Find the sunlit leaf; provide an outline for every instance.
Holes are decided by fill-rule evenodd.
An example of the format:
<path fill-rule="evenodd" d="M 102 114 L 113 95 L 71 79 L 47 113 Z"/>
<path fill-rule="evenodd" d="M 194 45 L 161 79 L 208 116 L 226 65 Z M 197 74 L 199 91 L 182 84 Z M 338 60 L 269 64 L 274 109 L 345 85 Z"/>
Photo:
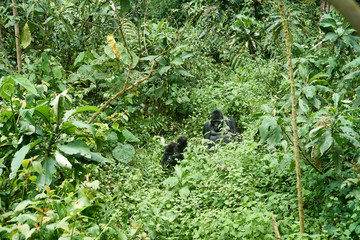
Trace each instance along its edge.
<path fill-rule="evenodd" d="M 16 175 L 16 173 L 20 167 L 22 162 L 24 159 L 30 148 L 31 143 L 27 145 L 23 146 L 20 150 L 16 152 L 13 159 L 11 163 L 11 170 L 10 179 L 13 179 Z"/>
<path fill-rule="evenodd" d="M 171 62 L 171 63 L 176 65 L 180 65 L 184 63 L 183 59 L 179 56 L 175 57 Z"/>
<path fill-rule="evenodd" d="M 42 174 L 43 170 L 41 163 L 38 161 L 33 161 L 32 164 L 32 166 L 37 173 Z"/>
<path fill-rule="evenodd" d="M 333 139 L 332 135 L 330 131 L 325 131 L 323 135 L 322 136 L 322 140 L 323 140 L 320 146 L 320 151 L 322 155 L 330 148 L 333 143 Z"/>
<path fill-rule="evenodd" d="M 21 202 L 16 206 L 16 207 L 14 211 L 17 212 L 24 210 L 29 204 L 34 203 L 30 200 L 25 200 Z"/>
<path fill-rule="evenodd" d="M 188 187 L 189 186 L 184 186 L 186 187 L 181 188 L 179 191 L 180 196 L 185 199 L 186 198 L 190 195 L 190 191 Z"/>
<path fill-rule="evenodd" d="M 21 37 L 21 45 L 24 49 L 28 47 L 30 45 L 31 41 L 31 34 L 27 21 L 22 30 L 22 31 L 20 39 Z"/>
<path fill-rule="evenodd" d="M 336 93 L 334 93 L 332 97 L 332 98 L 334 102 L 334 107 L 337 108 L 338 108 L 339 98 L 340 100 L 340 95 Z"/>
<path fill-rule="evenodd" d="M 139 142 L 140 140 L 134 135 L 129 131 L 126 129 L 125 128 L 122 132 L 123 136 L 124 136 L 126 141 L 131 142 Z"/>
<path fill-rule="evenodd" d="M 130 162 L 135 154 L 135 150 L 134 147 L 128 144 L 123 144 L 119 143 L 117 147 L 116 147 L 112 150 L 112 154 L 115 159 L 121 162 L 126 163 Z"/>
<path fill-rule="evenodd" d="M 72 165 L 65 156 L 63 156 L 60 152 L 56 151 L 54 155 L 57 162 L 60 166 L 66 168 L 71 169 L 72 167 Z"/>
<path fill-rule="evenodd" d="M 19 74 L 16 74 L 12 76 L 12 79 L 26 89 L 37 96 L 38 96 L 38 94 L 34 84 L 28 79 L 24 76 Z"/>
<path fill-rule="evenodd" d="M 68 143 L 69 144 L 58 146 L 61 151 L 67 154 L 71 155 L 75 155 L 77 154 L 90 158 L 90 149 L 84 142 L 80 140 L 76 140 L 76 141 Z"/>

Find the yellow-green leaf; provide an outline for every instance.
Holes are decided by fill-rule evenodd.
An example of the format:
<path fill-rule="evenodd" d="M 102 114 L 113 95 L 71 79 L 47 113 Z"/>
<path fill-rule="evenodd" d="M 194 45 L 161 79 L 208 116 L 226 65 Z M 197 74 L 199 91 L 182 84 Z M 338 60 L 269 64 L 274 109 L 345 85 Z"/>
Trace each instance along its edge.
<path fill-rule="evenodd" d="M 114 38 L 113 34 L 109 34 L 107 37 L 107 42 L 111 50 L 115 55 L 118 60 L 120 60 L 120 56 L 121 56 L 118 45 L 117 44 Z"/>
<path fill-rule="evenodd" d="M 28 47 L 30 45 L 31 41 L 31 33 L 29 28 L 28 23 L 26 23 L 22 30 L 21 37 L 21 45 L 24 49 Z"/>

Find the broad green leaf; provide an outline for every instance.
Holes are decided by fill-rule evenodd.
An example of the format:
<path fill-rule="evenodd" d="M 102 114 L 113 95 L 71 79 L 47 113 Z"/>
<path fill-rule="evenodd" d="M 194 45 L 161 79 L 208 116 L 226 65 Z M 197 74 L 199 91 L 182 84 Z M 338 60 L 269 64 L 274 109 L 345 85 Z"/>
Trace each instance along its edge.
<path fill-rule="evenodd" d="M 80 78 L 92 81 L 94 81 L 93 77 L 92 77 L 94 74 L 96 70 L 96 68 L 91 65 L 81 65 L 77 70 L 78 75 L 79 73 Z"/>
<path fill-rule="evenodd" d="M 356 147 L 360 147 L 360 143 L 359 142 L 356 138 L 351 136 L 347 134 L 339 134 L 339 136 L 340 136 L 345 139 L 346 139 L 352 144 Z"/>
<path fill-rule="evenodd" d="M 167 89 L 163 86 L 158 87 L 160 88 L 155 89 L 154 93 L 156 98 L 159 99 L 161 96 L 162 98 L 162 96 L 166 90 Z"/>
<path fill-rule="evenodd" d="M 124 136 L 126 141 L 131 142 L 139 142 L 140 140 L 134 135 L 129 131 L 126 129 L 125 128 L 122 132 L 123 136 Z"/>
<path fill-rule="evenodd" d="M 328 41 L 333 42 L 337 40 L 338 39 L 338 35 L 337 34 L 333 32 L 328 32 L 330 33 L 327 33 L 324 39 L 324 41 Z"/>
<path fill-rule="evenodd" d="M 76 58 L 74 64 L 74 66 L 77 66 L 78 63 L 82 63 L 85 57 L 85 52 L 81 52 Z"/>
<path fill-rule="evenodd" d="M 309 136 L 312 137 L 316 134 L 317 134 L 318 131 L 324 128 L 324 126 L 319 126 L 313 129 L 309 132 Z"/>
<path fill-rule="evenodd" d="M 34 228 L 30 230 L 30 226 L 26 223 L 24 224 L 23 224 L 17 227 L 17 228 L 20 232 L 21 234 L 25 236 L 25 239 L 28 239 L 33 234 L 36 229 L 37 228 Z"/>
<path fill-rule="evenodd" d="M 16 152 L 13 159 L 11 163 L 11 170 L 10 179 L 13 179 L 16 175 L 16 173 L 19 169 L 21 165 L 21 164 L 29 150 L 31 144 L 30 144 L 23 146 L 20 150 Z"/>
<path fill-rule="evenodd" d="M 148 55 L 150 56 L 142 57 L 141 60 L 145 60 L 152 61 L 159 56 L 153 55 Z"/>
<path fill-rule="evenodd" d="M 168 71 L 171 67 L 172 66 L 161 66 L 158 71 L 160 75 L 162 75 Z"/>
<path fill-rule="evenodd" d="M 76 113 L 87 111 L 92 111 L 99 112 L 100 110 L 95 106 L 83 106 L 78 108 L 77 108 L 75 112 Z"/>
<path fill-rule="evenodd" d="M 68 143 L 69 144 L 57 146 L 59 149 L 66 154 L 73 155 L 79 154 L 80 155 L 90 158 L 90 150 L 88 146 L 82 141 L 80 140 L 76 140 L 76 141 Z"/>
<path fill-rule="evenodd" d="M 31 34 L 27 21 L 22 30 L 22 31 L 20 39 L 21 37 L 21 45 L 24 49 L 28 47 L 30 45 L 31 41 Z"/>
<path fill-rule="evenodd" d="M 171 63 L 176 65 L 180 65 L 184 63 L 183 59 L 179 56 L 175 57 L 171 62 Z"/>
<path fill-rule="evenodd" d="M 163 181 L 163 184 L 167 185 L 171 187 L 173 187 L 177 185 L 178 183 L 179 185 L 179 179 L 176 177 L 170 177 L 166 179 Z"/>
<path fill-rule="evenodd" d="M 51 111 L 49 110 L 51 110 L 49 106 L 45 104 L 41 104 L 43 105 L 40 105 L 36 107 L 35 108 L 34 114 L 40 117 L 45 121 L 48 123 L 50 123 L 50 119 L 51 113 L 50 115 Z"/>
<path fill-rule="evenodd" d="M 357 71 L 353 72 L 352 72 L 348 74 L 344 77 L 344 80 L 348 80 L 356 78 L 360 76 L 360 70 Z"/>
<path fill-rule="evenodd" d="M 130 162 L 135 154 L 135 150 L 134 147 L 128 144 L 124 144 L 118 143 L 118 146 L 113 149 L 112 152 L 113 157 L 117 160 L 121 162 L 126 163 Z"/>
<path fill-rule="evenodd" d="M 54 157 L 52 156 L 48 157 L 46 157 L 44 161 L 42 163 L 43 172 L 37 179 L 37 184 L 39 188 L 43 188 L 44 186 L 48 186 L 52 183 L 53 175 L 56 171 L 56 161 Z"/>
<path fill-rule="evenodd" d="M 309 110 L 309 108 L 307 104 L 301 99 L 299 99 L 299 106 L 301 110 L 305 113 L 307 113 Z"/>
<path fill-rule="evenodd" d="M 174 168 L 176 175 L 179 179 L 182 179 L 185 173 L 184 169 L 179 165 L 176 165 Z"/>
<path fill-rule="evenodd" d="M 357 58 L 350 62 L 345 65 L 342 69 L 343 70 L 344 70 L 350 67 L 356 67 L 360 66 L 360 57 Z"/>
<path fill-rule="evenodd" d="M 337 28 L 337 24 L 335 19 L 331 17 L 325 17 L 321 19 L 320 23 L 320 27 L 324 32 L 328 32 L 329 31 L 334 32 Z"/>
<path fill-rule="evenodd" d="M 49 56 L 45 53 L 47 52 L 42 52 L 41 57 L 42 59 L 41 70 L 46 71 L 48 71 L 50 69 L 49 66 Z"/>
<path fill-rule="evenodd" d="M 190 74 L 187 70 L 181 68 L 177 68 L 175 69 L 174 70 L 174 71 L 182 75 L 183 76 L 189 77 L 193 77 L 194 76 Z"/>
<path fill-rule="evenodd" d="M 65 123 L 67 122 L 70 117 L 71 117 L 74 113 L 75 115 L 76 109 L 71 109 L 73 110 L 66 111 L 66 113 L 64 115 L 62 122 Z"/>
<path fill-rule="evenodd" d="M 65 156 L 63 156 L 60 152 L 56 151 L 54 155 L 57 162 L 61 167 L 71 169 L 72 167 L 72 165 Z"/>
<path fill-rule="evenodd" d="M 131 55 L 130 57 L 129 53 L 126 51 L 125 47 L 122 52 L 122 57 L 123 55 L 122 59 L 123 63 L 127 65 L 127 67 L 128 65 L 129 67 L 132 62 L 132 67 L 134 68 L 137 64 L 139 60 L 139 57 L 132 51 L 130 51 Z M 132 55 L 132 61 L 131 61 L 131 57 Z"/>
<path fill-rule="evenodd" d="M 353 109 L 359 108 L 358 107 L 360 104 L 360 88 L 359 86 L 356 90 L 356 98 L 352 106 Z"/>
<path fill-rule="evenodd" d="M 24 109 L 20 111 L 20 115 L 27 121 L 31 124 L 33 125 L 37 125 L 36 124 L 32 117 L 34 113 L 35 109 L 33 108 L 31 109 Z"/>
<path fill-rule="evenodd" d="M 338 108 L 338 104 L 340 99 L 340 95 L 336 93 L 334 93 L 332 97 L 332 98 L 334 102 L 334 107 L 337 108 Z"/>
<path fill-rule="evenodd" d="M 38 94 L 36 89 L 33 83 L 28 79 L 22 75 L 18 74 L 14 74 L 16 75 L 13 75 L 12 79 L 26 89 L 37 96 L 38 96 Z"/>
<path fill-rule="evenodd" d="M 68 216 L 66 217 L 61 220 L 56 224 L 56 228 L 59 228 L 64 230 L 68 232 L 70 232 L 70 230 L 68 226 L 70 224 L 66 221 L 72 217 L 73 216 Z"/>
<path fill-rule="evenodd" d="M 15 91 L 15 87 L 14 84 L 6 83 L 2 85 L 0 89 L 0 96 L 4 98 L 9 101 L 10 101 L 12 96 L 13 96 Z"/>
<path fill-rule="evenodd" d="M 43 169 L 41 163 L 38 161 L 33 161 L 32 164 L 33 169 L 38 173 L 41 175 L 43 171 Z"/>
<path fill-rule="evenodd" d="M 60 67 L 58 66 L 54 66 L 52 69 L 52 71 L 54 75 L 55 78 L 60 79 L 62 78 L 62 72 Z"/>
<path fill-rule="evenodd" d="M 111 162 L 110 160 L 104 157 L 99 153 L 94 152 L 90 152 L 90 158 L 87 159 L 95 162 L 104 163 Z"/>
<path fill-rule="evenodd" d="M 273 147 L 281 141 L 282 137 L 282 132 L 281 128 L 277 125 L 277 127 L 273 129 L 272 134 L 273 135 L 269 138 L 268 138 L 267 142 L 269 146 L 269 148 L 272 148 Z"/>
<path fill-rule="evenodd" d="M 89 199 L 85 196 L 82 197 L 74 202 L 67 207 L 67 212 L 69 212 L 75 214 L 78 212 L 80 212 L 86 208 L 91 205 L 91 203 Z"/>
<path fill-rule="evenodd" d="M 33 201 L 29 200 L 25 200 L 21 202 L 16 206 L 17 207 L 13 210 L 16 212 L 18 212 L 24 210 L 28 205 L 33 203 Z"/>
<path fill-rule="evenodd" d="M 186 52 L 182 52 L 180 55 L 181 58 L 184 59 L 188 58 L 192 56 L 193 56 L 193 52 L 192 52 L 184 51 Z"/>
<path fill-rule="evenodd" d="M 112 51 L 108 45 L 104 46 L 104 51 L 107 56 L 111 59 L 115 59 L 117 57 L 115 55 Z"/>
<path fill-rule="evenodd" d="M 86 187 L 94 189 L 94 190 L 98 190 L 100 185 L 100 181 L 98 180 L 94 180 L 96 181 L 86 183 L 86 185 L 85 183 Z"/>
<path fill-rule="evenodd" d="M 188 187 L 189 186 L 184 186 L 186 187 L 181 188 L 179 191 L 180 196 L 185 199 L 186 198 L 190 195 L 190 191 Z"/>
<path fill-rule="evenodd" d="M 64 106 L 65 100 L 63 95 L 60 94 L 55 98 L 54 103 L 54 111 L 56 119 L 56 124 L 59 125 L 60 125 L 62 120 L 62 116 L 64 115 Z"/>
<path fill-rule="evenodd" d="M 314 97 L 316 93 L 316 89 L 315 86 L 307 86 L 303 88 L 302 91 L 305 95 L 308 98 L 312 98 Z"/>
<path fill-rule="evenodd" d="M 84 123 L 84 122 L 79 121 L 75 120 L 71 122 L 73 123 L 72 124 L 77 127 L 80 128 L 87 128 L 92 135 L 95 136 L 96 132 L 96 131 L 93 125 Z"/>
<path fill-rule="evenodd" d="M 320 150 L 322 156 L 329 148 L 330 148 L 333 143 L 333 139 L 332 135 L 330 131 L 325 131 L 321 138 L 322 138 L 322 143 L 321 141 Z"/>
<path fill-rule="evenodd" d="M 329 75 L 331 74 L 322 72 L 317 74 L 316 75 L 311 78 L 310 77 L 310 82 L 315 81 L 313 80 L 317 80 L 323 78 L 327 78 L 331 76 Z"/>
<path fill-rule="evenodd" d="M 170 221 L 168 222 L 172 222 L 177 218 L 178 214 L 176 214 L 176 213 L 172 211 L 167 211 L 169 212 L 166 212 L 165 216 L 161 217 L 164 219 Z"/>

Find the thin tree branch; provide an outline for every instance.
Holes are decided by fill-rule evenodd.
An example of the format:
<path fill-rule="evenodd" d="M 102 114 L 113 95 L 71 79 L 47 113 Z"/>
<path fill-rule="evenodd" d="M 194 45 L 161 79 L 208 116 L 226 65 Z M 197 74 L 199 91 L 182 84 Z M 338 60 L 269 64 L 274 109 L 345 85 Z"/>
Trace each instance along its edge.
<path fill-rule="evenodd" d="M 96 117 L 100 114 L 100 112 L 104 111 L 111 102 L 121 95 L 137 86 L 143 82 L 149 79 L 154 70 L 154 66 L 156 61 L 153 61 L 151 65 L 151 68 L 149 74 L 145 77 L 136 82 L 132 85 L 128 87 L 123 89 L 116 94 L 112 97 L 100 107 L 99 112 L 96 112 L 88 122 L 88 124 L 92 123 Z"/>
<path fill-rule="evenodd" d="M 14 27 L 15 29 L 16 51 L 17 55 L 17 63 L 18 71 L 21 75 L 22 71 L 22 65 L 21 54 L 20 37 L 19 23 L 17 21 Z M 17 16 L 16 0 L 12 0 L 13 6 L 13 15 L 15 19 Z"/>
<path fill-rule="evenodd" d="M 96 24 L 92 22 L 91 22 L 81 19 L 70 13 L 68 14 L 70 15 L 74 18 L 82 22 L 95 26 L 100 28 L 109 29 L 117 29 L 120 27 L 115 27 L 107 26 Z"/>
<path fill-rule="evenodd" d="M 272 214 L 272 222 L 275 234 L 275 236 L 277 240 L 281 240 L 281 238 L 278 228 L 275 218 L 274 214 L 273 216 Z"/>

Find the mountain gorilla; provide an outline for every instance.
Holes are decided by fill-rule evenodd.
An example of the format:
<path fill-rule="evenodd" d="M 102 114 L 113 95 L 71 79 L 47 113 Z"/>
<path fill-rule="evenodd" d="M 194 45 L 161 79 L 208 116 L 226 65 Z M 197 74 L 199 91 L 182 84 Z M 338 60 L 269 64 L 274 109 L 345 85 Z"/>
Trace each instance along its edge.
<path fill-rule="evenodd" d="M 240 134 L 241 134 L 240 130 L 237 125 L 236 121 L 232 118 L 227 117 L 223 115 L 221 111 L 216 109 L 211 114 L 211 120 L 205 123 L 203 130 L 203 134 L 205 139 L 208 139 L 212 141 L 212 143 L 209 143 L 208 146 L 210 148 L 215 145 L 214 143 L 222 142 L 220 143 L 225 144 L 226 144 L 233 141 L 236 138 L 238 138 L 240 143 L 242 140 Z"/>
<path fill-rule="evenodd" d="M 165 147 L 165 151 L 162 157 L 161 166 L 162 164 L 163 169 L 168 169 L 173 167 L 178 163 L 178 159 L 180 161 L 184 159 L 184 158 L 183 154 L 182 154 L 187 146 L 187 139 L 185 136 L 181 136 L 177 138 L 177 143 L 172 142 Z"/>

